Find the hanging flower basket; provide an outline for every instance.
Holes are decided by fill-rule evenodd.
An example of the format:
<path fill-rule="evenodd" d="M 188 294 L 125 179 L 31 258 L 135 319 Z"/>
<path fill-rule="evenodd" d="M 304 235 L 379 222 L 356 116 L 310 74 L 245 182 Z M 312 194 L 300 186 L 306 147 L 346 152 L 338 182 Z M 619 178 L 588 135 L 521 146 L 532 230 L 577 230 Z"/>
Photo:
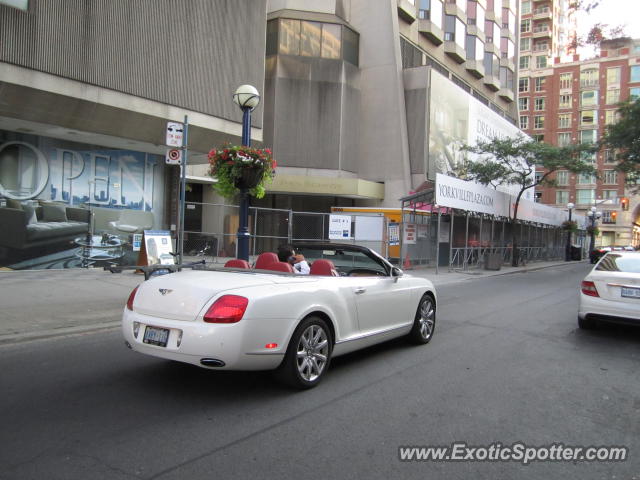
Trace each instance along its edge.
<path fill-rule="evenodd" d="M 573 221 L 564 221 L 562 224 L 562 229 L 566 231 L 575 232 L 577 231 L 577 222 Z"/>
<path fill-rule="evenodd" d="M 588 225 L 590 226 L 587 226 L 586 231 L 589 235 L 593 234 L 595 236 L 599 236 L 600 232 L 598 228 L 599 227 L 592 226 Z"/>
<path fill-rule="evenodd" d="M 239 193 L 241 189 L 248 189 L 248 194 L 257 198 L 262 198 L 265 194 L 265 184 L 273 179 L 275 174 L 276 162 L 272 157 L 272 152 L 268 149 L 259 149 L 243 146 L 225 146 L 220 149 L 214 149 L 209 152 L 208 158 L 210 166 L 208 174 L 218 180 L 212 187 L 222 196 L 226 198 L 232 198 Z"/>

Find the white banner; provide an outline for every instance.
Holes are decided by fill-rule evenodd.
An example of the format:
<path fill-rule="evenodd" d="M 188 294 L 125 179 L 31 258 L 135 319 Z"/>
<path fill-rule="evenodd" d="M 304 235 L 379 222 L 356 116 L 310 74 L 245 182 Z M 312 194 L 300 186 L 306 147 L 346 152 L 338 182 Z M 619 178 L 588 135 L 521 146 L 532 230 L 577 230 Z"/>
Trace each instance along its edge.
<path fill-rule="evenodd" d="M 329 224 L 329 240 L 343 240 L 351 238 L 351 216 L 339 215 L 330 215 Z"/>
<path fill-rule="evenodd" d="M 510 217 L 514 207 L 516 196 L 490 188 L 474 182 L 466 181 L 440 174 L 436 174 L 435 203 L 442 207 L 447 207 L 505 217 Z M 553 207 L 521 199 L 519 205 L 517 219 L 521 220 L 557 226 L 569 217 L 567 211 Z"/>

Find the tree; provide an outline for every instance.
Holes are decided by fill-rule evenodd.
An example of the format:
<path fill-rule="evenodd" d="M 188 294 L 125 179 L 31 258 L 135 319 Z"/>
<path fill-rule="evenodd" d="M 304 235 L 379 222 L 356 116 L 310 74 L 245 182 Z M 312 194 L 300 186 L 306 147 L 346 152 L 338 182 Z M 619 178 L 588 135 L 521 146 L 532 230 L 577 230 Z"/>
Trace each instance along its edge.
<path fill-rule="evenodd" d="M 540 185 L 552 186 L 556 184 L 552 174 L 562 169 L 579 174 L 596 174 L 595 166 L 585 160 L 585 153 L 594 153 L 597 147 L 586 144 L 580 144 L 558 147 L 541 142 L 536 142 L 521 135 L 515 138 L 494 138 L 486 142 L 478 142 L 475 146 L 465 145 L 462 149 L 468 152 L 478 154 L 479 158 L 467 161 L 458 173 L 470 180 L 496 188 L 501 185 L 514 186 L 518 189 L 513 209 L 508 220 L 511 226 L 513 254 L 512 265 L 518 266 L 518 251 L 516 230 L 515 226 L 518 218 L 518 211 L 521 199 L 526 191 Z M 536 178 L 536 166 L 545 169 Z"/>
<path fill-rule="evenodd" d="M 635 191 L 639 193 L 640 189 L 639 183 L 640 179 L 640 99 L 633 101 L 627 102 L 620 107 L 619 112 L 620 116 L 618 122 L 612 125 L 609 125 L 604 137 L 601 140 L 601 147 L 617 151 L 618 169 L 625 173 L 627 184 L 635 185 Z"/>

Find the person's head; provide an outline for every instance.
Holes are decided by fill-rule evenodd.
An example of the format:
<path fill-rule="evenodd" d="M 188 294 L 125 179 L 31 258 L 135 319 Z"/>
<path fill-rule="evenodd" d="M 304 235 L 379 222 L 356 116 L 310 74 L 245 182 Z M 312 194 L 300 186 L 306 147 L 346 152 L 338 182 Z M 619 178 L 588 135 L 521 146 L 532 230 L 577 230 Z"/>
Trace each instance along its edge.
<path fill-rule="evenodd" d="M 280 262 L 293 263 L 295 252 L 291 245 L 280 245 L 278 249 L 277 255 Z"/>
<path fill-rule="evenodd" d="M 295 254 L 297 255 L 294 255 L 295 260 L 294 263 L 298 263 L 304 261 L 305 261 L 305 259 L 304 255 L 300 254 Z"/>

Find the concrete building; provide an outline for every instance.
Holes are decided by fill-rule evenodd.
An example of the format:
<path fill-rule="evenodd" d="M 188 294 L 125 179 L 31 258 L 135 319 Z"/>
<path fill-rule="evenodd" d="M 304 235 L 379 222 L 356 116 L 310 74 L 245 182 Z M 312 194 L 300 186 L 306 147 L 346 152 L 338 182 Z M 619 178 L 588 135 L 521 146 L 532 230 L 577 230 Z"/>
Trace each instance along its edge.
<path fill-rule="evenodd" d="M 533 137 L 555 145 L 564 145 L 577 142 L 594 143 L 601 139 L 608 125 L 616 122 L 618 102 L 640 96 L 640 40 L 620 39 L 603 42 L 599 57 L 581 61 L 576 54 L 571 62 L 561 63 L 558 58 L 554 64 L 528 77 L 525 72 L 519 79 L 519 94 L 520 126 Z M 624 175 L 616 171 L 614 152 L 603 150 L 594 155 L 592 159 L 600 174 L 600 178 L 587 175 L 575 176 L 566 171 L 560 171 L 554 176 L 559 186 L 539 189 L 536 194 L 540 202 L 564 208 L 570 202 L 575 204 L 574 216 L 584 216 L 593 205 L 603 214 L 599 222 L 600 235 L 596 238 L 596 245 L 617 245 L 638 244 L 634 229 L 640 215 L 638 197 L 625 190 Z"/>

